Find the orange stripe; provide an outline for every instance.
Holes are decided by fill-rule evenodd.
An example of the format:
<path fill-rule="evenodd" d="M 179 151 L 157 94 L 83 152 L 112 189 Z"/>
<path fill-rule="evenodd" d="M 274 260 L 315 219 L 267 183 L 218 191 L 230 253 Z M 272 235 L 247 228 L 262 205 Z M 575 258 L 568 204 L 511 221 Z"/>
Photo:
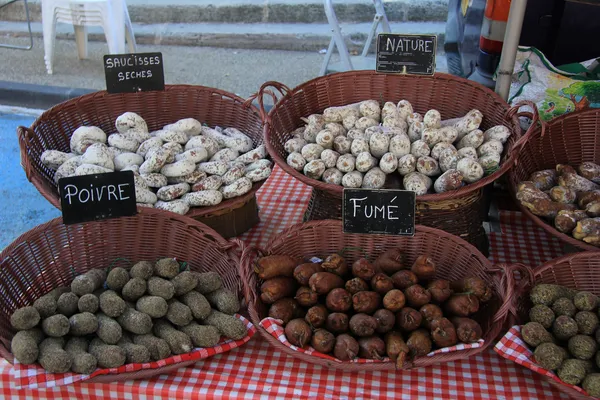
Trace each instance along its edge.
<path fill-rule="evenodd" d="M 508 21 L 508 17 L 510 8 L 511 0 L 487 0 L 486 6 L 484 14 L 487 18 L 498 21 Z"/>

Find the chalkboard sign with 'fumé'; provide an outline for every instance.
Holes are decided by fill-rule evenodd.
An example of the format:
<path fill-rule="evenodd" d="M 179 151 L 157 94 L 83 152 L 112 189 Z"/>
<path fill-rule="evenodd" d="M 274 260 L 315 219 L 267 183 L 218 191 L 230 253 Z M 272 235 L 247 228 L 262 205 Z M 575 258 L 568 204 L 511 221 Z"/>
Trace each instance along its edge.
<path fill-rule="evenodd" d="M 134 179 L 134 175 L 132 171 L 117 172 L 88 175 L 64 178 L 60 179 L 58 183 L 64 225 L 73 224 L 83 222 L 135 215 L 137 211 Z"/>
<path fill-rule="evenodd" d="M 110 93 L 125 93 L 151 91 L 160 91 L 164 90 L 164 73 L 162 53 L 139 53 L 135 54 L 104 55 L 104 66 L 107 90 Z"/>
<path fill-rule="evenodd" d="M 413 236 L 415 232 L 415 217 L 416 195 L 414 191 L 400 190 L 372 189 L 343 189 L 342 207 L 343 229 L 345 233 L 385 234 L 394 235 Z"/>
<path fill-rule="evenodd" d="M 431 75 L 435 73 L 435 66 L 437 39 L 435 35 L 382 34 L 378 35 L 377 45 L 376 72 L 427 75 Z"/>

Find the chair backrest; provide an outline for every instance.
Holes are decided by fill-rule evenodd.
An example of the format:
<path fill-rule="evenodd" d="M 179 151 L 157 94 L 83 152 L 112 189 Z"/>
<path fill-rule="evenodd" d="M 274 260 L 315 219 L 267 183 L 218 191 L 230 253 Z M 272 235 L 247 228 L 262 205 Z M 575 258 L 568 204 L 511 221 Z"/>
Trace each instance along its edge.
<path fill-rule="evenodd" d="M 76 25 L 103 25 L 103 16 L 111 6 L 125 6 L 124 0 L 43 0 L 42 7 L 50 7 L 57 22 L 68 23 Z"/>

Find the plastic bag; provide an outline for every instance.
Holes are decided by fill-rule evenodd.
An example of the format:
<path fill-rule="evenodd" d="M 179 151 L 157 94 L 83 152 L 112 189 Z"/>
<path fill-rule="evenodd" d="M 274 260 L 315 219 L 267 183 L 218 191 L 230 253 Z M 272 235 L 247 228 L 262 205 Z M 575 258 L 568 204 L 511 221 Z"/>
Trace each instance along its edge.
<path fill-rule="evenodd" d="M 599 59 L 589 60 L 581 63 L 571 64 L 558 68 L 552 65 L 538 49 L 531 47 L 519 47 L 517 54 L 511 85 L 509 97 L 509 103 L 514 104 L 522 100 L 530 100 L 537 105 L 541 119 L 546 121 L 569 112 L 600 107 L 600 64 Z M 524 107 L 522 111 L 531 111 Z"/>

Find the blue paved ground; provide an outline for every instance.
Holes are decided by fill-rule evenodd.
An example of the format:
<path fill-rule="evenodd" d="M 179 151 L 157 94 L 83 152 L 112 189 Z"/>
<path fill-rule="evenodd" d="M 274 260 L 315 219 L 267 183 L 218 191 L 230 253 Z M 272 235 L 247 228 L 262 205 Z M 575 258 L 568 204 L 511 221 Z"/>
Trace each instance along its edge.
<path fill-rule="evenodd" d="M 20 164 L 19 149 L 16 133 L 16 128 L 20 125 L 29 126 L 33 121 L 34 117 L 15 115 L 8 115 L 0 113 L 0 164 L 2 168 L 0 175 L 0 250 L 9 244 L 21 234 L 41 223 L 60 216 L 60 212 L 46 201 L 26 178 L 25 174 Z"/>

